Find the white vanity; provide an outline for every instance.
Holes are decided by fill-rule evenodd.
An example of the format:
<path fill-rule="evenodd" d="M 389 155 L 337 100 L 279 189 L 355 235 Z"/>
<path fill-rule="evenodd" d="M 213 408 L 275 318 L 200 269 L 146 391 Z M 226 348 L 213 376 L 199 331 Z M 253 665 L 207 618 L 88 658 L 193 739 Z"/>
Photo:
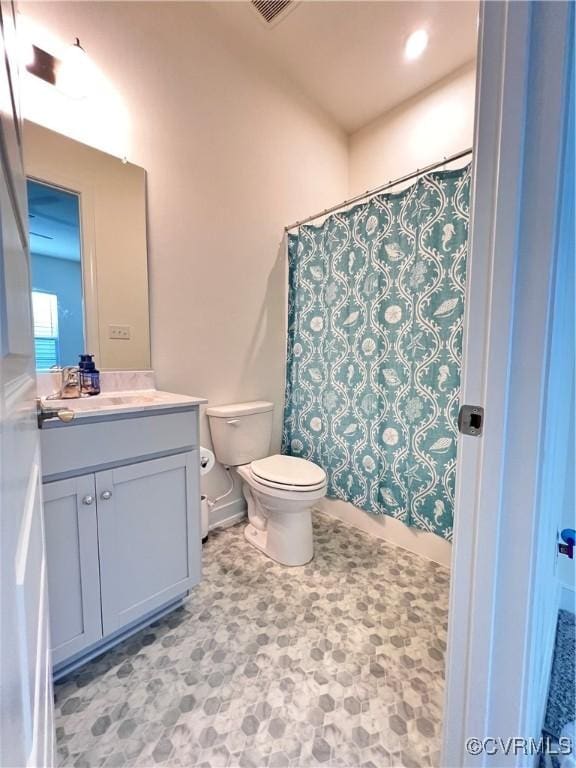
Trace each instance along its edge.
<path fill-rule="evenodd" d="M 41 441 L 45 532 L 47 548 L 48 584 L 52 653 L 56 676 L 98 653 L 175 606 L 201 578 L 201 554 L 198 422 L 198 406 L 206 400 L 147 389 L 132 391 L 109 391 L 95 397 L 72 400 L 43 400 L 46 407 L 74 410 L 74 418 L 66 424 L 56 419 L 43 422 Z"/>

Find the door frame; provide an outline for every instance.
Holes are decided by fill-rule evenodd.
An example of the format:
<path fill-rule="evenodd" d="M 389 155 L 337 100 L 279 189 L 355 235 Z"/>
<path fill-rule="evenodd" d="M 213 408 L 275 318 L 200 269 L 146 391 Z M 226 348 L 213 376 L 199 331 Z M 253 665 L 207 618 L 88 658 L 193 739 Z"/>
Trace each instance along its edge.
<path fill-rule="evenodd" d="M 541 670 L 550 668 L 559 596 L 554 577 L 555 541 L 550 542 L 551 518 L 539 505 L 552 305 L 567 107 L 571 4 L 560 2 L 493 2 L 481 4 L 475 127 L 474 185 L 471 213 L 471 237 L 463 359 L 462 402 L 486 408 L 483 437 L 460 436 L 448 638 L 442 767 L 465 768 L 472 765 L 525 766 L 537 759 L 521 754 L 471 755 L 465 750 L 468 737 L 540 737 L 548 680 Z"/>
<path fill-rule="evenodd" d="M 45 545 L 42 511 L 40 452 L 35 400 L 36 392 L 27 229 L 27 210 L 22 155 L 19 85 L 19 60 L 15 5 L 9 0 L 0 1 L 0 49 L 3 55 L 0 70 L 0 92 L 3 100 L 0 115 L 0 524 L 0 764 L 8 766 L 50 767 L 54 761 L 54 730 Z"/>

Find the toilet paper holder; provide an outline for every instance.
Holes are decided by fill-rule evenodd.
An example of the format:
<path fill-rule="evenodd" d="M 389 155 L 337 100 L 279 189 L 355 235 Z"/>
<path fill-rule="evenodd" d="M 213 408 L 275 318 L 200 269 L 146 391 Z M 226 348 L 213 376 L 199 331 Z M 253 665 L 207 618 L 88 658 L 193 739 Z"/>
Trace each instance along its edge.
<path fill-rule="evenodd" d="M 199 458 L 200 467 L 200 471 L 201 475 L 208 474 L 213 468 L 215 464 L 215 456 L 213 452 L 209 449 L 205 448 L 204 446 L 200 446 L 199 452 L 200 460 Z"/>
<path fill-rule="evenodd" d="M 217 502 L 221 501 L 232 493 L 234 489 L 234 479 L 228 466 L 224 467 L 228 475 L 229 485 L 227 490 L 215 498 L 210 498 L 206 495 L 201 495 L 202 531 L 202 539 L 204 542 L 208 534 L 210 512 Z M 212 470 L 216 463 L 215 454 L 209 449 L 200 445 L 199 452 L 200 475 L 204 476 Z"/>

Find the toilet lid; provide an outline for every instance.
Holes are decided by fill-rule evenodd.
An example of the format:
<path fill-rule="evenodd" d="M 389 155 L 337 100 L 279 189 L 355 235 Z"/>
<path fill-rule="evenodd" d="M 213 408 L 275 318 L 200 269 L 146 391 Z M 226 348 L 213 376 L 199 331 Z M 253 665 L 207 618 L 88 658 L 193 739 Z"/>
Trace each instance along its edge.
<path fill-rule="evenodd" d="M 320 487 L 326 481 L 325 471 L 312 462 L 298 457 L 276 455 L 253 461 L 250 466 L 251 472 L 258 479 L 281 486 L 287 486 L 311 489 Z"/>

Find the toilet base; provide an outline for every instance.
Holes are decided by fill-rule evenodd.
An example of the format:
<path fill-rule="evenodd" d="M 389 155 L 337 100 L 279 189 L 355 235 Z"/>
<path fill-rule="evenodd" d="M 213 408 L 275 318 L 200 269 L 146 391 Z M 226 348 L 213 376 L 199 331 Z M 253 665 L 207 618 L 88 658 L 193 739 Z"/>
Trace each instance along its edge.
<path fill-rule="evenodd" d="M 280 490 L 271 491 L 267 488 L 262 488 L 252 479 L 249 466 L 240 466 L 236 468 L 242 482 L 242 489 L 247 503 L 249 523 L 245 529 L 245 539 L 272 560 L 286 566 L 301 566 L 311 561 L 314 553 L 312 521 L 312 507 L 325 493 L 325 487 L 311 493 L 287 492 Z"/>
<path fill-rule="evenodd" d="M 293 550 L 288 552 L 285 547 L 279 547 L 271 546 L 272 542 L 269 541 L 269 530 L 259 530 L 249 522 L 244 529 L 244 536 L 248 542 L 272 560 L 286 566 L 295 567 L 302 566 L 309 562 L 313 559 L 313 545 L 311 535 L 309 545 L 299 548 L 298 554 Z"/>
<path fill-rule="evenodd" d="M 267 554 L 266 549 L 267 532 L 258 530 L 249 522 L 244 529 L 244 535 L 247 541 L 265 554 Z"/>

